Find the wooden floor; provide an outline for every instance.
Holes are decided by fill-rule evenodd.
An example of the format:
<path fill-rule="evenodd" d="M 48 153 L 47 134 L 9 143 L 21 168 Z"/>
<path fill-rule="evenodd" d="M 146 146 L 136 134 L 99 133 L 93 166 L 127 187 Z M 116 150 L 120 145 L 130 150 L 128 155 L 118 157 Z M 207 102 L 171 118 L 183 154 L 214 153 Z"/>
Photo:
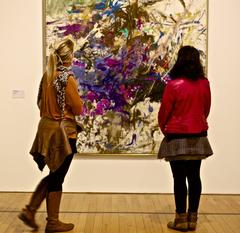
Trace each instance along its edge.
<path fill-rule="evenodd" d="M 177 231 L 169 230 L 166 226 L 167 222 L 173 219 L 174 215 L 174 204 L 173 195 L 169 194 L 93 194 L 71 193 L 65 193 L 62 200 L 60 217 L 63 221 L 75 223 L 75 228 L 69 233 L 173 233 Z M 194 232 L 201 233 L 240 233 L 240 195 L 202 195 L 199 213 L 198 229 Z M 29 200 L 31 193 L 0 193 L 0 233 L 23 233 L 31 232 L 31 229 L 23 225 L 17 217 L 20 210 Z M 36 216 L 37 221 L 40 226 L 39 233 L 44 233 L 46 213 L 45 204 L 44 202 Z"/>

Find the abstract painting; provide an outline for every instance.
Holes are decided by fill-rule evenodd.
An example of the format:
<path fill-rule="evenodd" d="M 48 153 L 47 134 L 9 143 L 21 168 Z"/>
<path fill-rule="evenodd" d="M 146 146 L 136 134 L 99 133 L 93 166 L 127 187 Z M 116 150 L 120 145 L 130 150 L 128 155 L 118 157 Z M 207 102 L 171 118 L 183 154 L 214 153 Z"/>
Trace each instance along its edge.
<path fill-rule="evenodd" d="M 71 36 L 76 41 L 76 49 L 72 69 L 79 85 L 79 91 L 84 103 L 84 112 L 77 119 L 83 126 L 83 131 L 78 134 L 77 145 L 79 155 L 96 156 L 106 155 L 117 156 L 127 156 L 148 157 L 156 155 L 163 136 L 158 127 L 157 116 L 161 102 L 161 98 L 164 86 L 169 79 L 168 73 L 174 62 L 179 48 L 183 45 L 193 45 L 200 51 L 202 62 L 206 67 L 207 49 L 207 26 L 208 4 L 207 0 L 44 0 L 44 57 L 48 57 L 48 49 L 51 44 L 67 36 Z"/>

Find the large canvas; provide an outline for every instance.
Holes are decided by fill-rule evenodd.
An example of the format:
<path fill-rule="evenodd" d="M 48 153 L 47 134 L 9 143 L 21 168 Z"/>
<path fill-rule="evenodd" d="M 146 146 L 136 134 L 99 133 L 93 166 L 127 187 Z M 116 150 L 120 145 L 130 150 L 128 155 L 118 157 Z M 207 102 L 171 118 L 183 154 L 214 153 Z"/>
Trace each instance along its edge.
<path fill-rule="evenodd" d="M 79 155 L 141 156 L 146 157 L 156 155 L 163 136 L 158 127 L 157 117 L 164 85 L 169 78 L 168 73 L 174 63 L 177 52 L 182 45 L 192 45 L 201 51 L 203 64 L 206 65 L 207 37 L 207 0 L 44 0 L 44 53 L 47 58 L 50 44 L 66 36 L 71 36 L 76 41 L 76 48 L 73 69 L 79 85 L 79 90 L 84 102 L 84 112 L 78 119 L 82 124 L 84 129 L 78 136 L 77 144 Z"/>

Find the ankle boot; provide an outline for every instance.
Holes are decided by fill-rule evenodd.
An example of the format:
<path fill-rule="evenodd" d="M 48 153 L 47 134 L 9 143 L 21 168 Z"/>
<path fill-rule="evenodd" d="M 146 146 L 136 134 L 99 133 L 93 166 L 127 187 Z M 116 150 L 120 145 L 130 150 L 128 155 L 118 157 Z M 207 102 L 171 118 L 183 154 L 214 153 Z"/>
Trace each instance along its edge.
<path fill-rule="evenodd" d="M 188 215 L 188 229 L 189 231 L 193 231 L 196 230 L 197 220 L 197 212 L 189 212 Z"/>
<path fill-rule="evenodd" d="M 37 224 L 35 220 L 35 215 L 37 210 L 40 206 L 42 202 L 46 196 L 47 188 L 47 181 L 48 180 L 45 179 L 41 180 L 36 189 L 32 195 L 30 201 L 28 205 L 27 204 L 25 209 L 24 207 L 18 216 L 18 218 L 22 221 L 28 226 L 34 229 L 35 230 L 37 230 L 39 226 Z"/>
<path fill-rule="evenodd" d="M 62 192 L 60 191 L 56 192 L 49 192 L 47 195 L 47 213 L 48 215 L 47 220 L 47 224 L 45 229 L 45 233 L 64 232 L 72 230 L 74 227 L 75 226 L 71 223 L 64 223 L 60 221 L 59 220 L 59 209 L 61 200 Z"/>
<path fill-rule="evenodd" d="M 180 214 L 176 213 L 175 220 L 173 222 L 169 222 L 167 225 L 168 228 L 184 232 L 188 231 L 188 230 L 187 213 L 182 213 Z"/>

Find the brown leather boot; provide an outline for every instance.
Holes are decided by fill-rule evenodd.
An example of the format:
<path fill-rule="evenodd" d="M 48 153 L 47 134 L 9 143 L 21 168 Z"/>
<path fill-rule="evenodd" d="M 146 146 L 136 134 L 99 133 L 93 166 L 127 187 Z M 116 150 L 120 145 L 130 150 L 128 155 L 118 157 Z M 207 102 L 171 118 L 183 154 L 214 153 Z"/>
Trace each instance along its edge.
<path fill-rule="evenodd" d="M 188 231 L 188 224 L 187 217 L 187 213 L 182 213 L 180 214 L 176 213 L 175 220 L 173 222 L 169 222 L 167 225 L 168 228 L 184 232 Z"/>
<path fill-rule="evenodd" d="M 39 226 L 37 224 L 35 220 L 35 215 L 37 210 L 40 206 L 42 202 L 46 196 L 47 188 L 47 181 L 48 180 L 44 179 L 40 181 L 40 182 L 36 188 L 36 189 L 32 195 L 30 201 L 28 205 L 27 204 L 25 209 L 24 207 L 18 216 L 18 218 L 21 220 L 28 226 L 34 229 L 35 230 L 37 230 Z"/>
<path fill-rule="evenodd" d="M 60 221 L 59 220 L 59 209 L 61 200 L 62 192 L 60 191 L 58 192 L 49 192 L 47 196 L 47 213 L 48 215 L 47 220 L 47 224 L 45 229 L 45 233 L 64 232 L 72 230 L 74 228 L 74 224 L 70 223 L 64 223 Z"/>
<path fill-rule="evenodd" d="M 188 215 L 188 229 L 189 231 L 193 231 L 196 230 L 197 222 L 197 212 L 189 212 Z"/>

